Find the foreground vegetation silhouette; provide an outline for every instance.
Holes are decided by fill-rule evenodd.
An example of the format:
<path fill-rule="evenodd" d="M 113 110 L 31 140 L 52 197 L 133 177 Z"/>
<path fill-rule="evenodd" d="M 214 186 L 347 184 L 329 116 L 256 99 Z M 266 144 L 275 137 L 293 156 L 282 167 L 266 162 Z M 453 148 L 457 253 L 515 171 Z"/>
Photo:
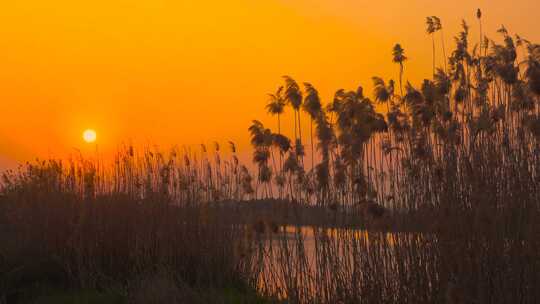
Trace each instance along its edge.
<path fill-rule="evenodd" d="M 512 35 L 503 27 L 498 31 L 502 42 L 489 39 L 481 30 L 482 13 L 478 10 L 479 40 L 473 43 L 466 22 L 455 39 L 456 47 L 447 59 L 441 19 L 433 16 L 427 18 L 427 33 L 433 40 L 433 78 L 424 80 L 418 87 L 406 81 L 407 50 L 398 43 L 389 53 L 398 70 L 398 82 L 373 76 L 373 100 L 361 89 L 336 91 L 334 99 L 324 105 L 316 88 L 309 83 L 299 84 L 288 75 L 270 98 L 266 110 L 277 118 L 277 133 L 255 120 L 249 128 L 256 172 L 239 162 L 234 144 L 230 143 L 231 155 L 225 156 L 217 143 L 211 152 L 203 145 L 200 153 L 178 148 L 166 153 L 150 149 L 122 148 L 111 166 L 78 157 L 66 161 L 50 160 L 25 165 L 16 171 L 4 173 L 0 194 L 0 302 L 15 303 L 37 301 L 58 290 L 87 290 L 102 301 L 140 303 L 259 303 L 270 302 L 297 303 L 536 303 L 540 297 L 540 144 L 540 45 Z M 291 109 L 294 116 L 293 139 L 285 137 L 281 116 Z M 309 137 L 304 144 L 302 116 L 309 118 Z M 437 67 L 437 50 L 442 49 L 442 65 Z M 441 43 L 436 43 L 436 33 L 440 33 Z"/>

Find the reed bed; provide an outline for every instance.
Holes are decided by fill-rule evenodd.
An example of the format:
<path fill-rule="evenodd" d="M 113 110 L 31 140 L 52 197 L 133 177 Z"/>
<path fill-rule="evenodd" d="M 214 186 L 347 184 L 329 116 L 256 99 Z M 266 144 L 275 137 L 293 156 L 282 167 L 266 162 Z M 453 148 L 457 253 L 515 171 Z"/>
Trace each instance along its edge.
<path fill-rule="evenodd" d="M 470 27 L 463 21 L 463 29 L 455 38 L 456 48 L 440 68 L 433 67 L 433 79 L 425 79 L 418 88 L 402 81 L 407 59 L 404 48 L 398 44 L 393 48 L 393 60 L 400 68 L 399 82 L 374 77 L 374 101 L 367 97 L 361 87 L 354 91 L 338 90 L 333 100 L 323 106 L 316 89 L 307 82 L 302 87 L 292 78 L 284 76 L 284 84 L 269 98 L 268 113 L 279 116 L 290 106 L 295 118 L 294 139 L 287 139 L 255 120 L 250 130 L 255 151 L 253 158 L 259 169 L 259 182 L 278 186 L 280 195 L 311 205 L 326 206 L 337 213 L 355 214 L 368 232 L 314 228 L 309 234 L 299 230 L 292 236 L 275 236 L 279 241 L 267 254 L 272 262 L 270 281 L 262 284 L 264 292 L 279 294 L 295 303 L 532 303 L 538 302 L 540 227 L 538 223 L 540 203 L 540 161 L 540 46 L 517 35 L 513 38 L 504 27 L 498 30 L 502 43 L 489 39 L 480 31 L 481 39 L 473 47 L 469 41 Z M 315 147 L 305 151 L 300 126 L 301 111 L 306 113 L 313 126 L 307 146 Z M 441 32 L 442 26 L 438 17 L 428 17 L 427 21 L 429 35 Z M 386 111 L 385 115 L 376 111 L 378 102 Z M 392 235 L 379 232 L 381 225 Z M 285 161 L 274 162 L 275 154 Z M 478 10 L 477 18 L 481 23 L 482 14 Z"/>
<path fill-rule="evenodd" d="M 536 303 L 540 297 L 540 177 L 540 46 L 500 28 L 500 40 L 491 40 L 480 31 L 480 41 L 470 42 L 470 28 L 464 21 L 462 30 L 455 38 L 456 48 L 438 69 L 434 52 L 433 78 L 424 80 L 418 87 L 404 80 L 408 61 L 404 48 L 398 43 L 392 51 L 392 59 L 400 69 L 398 81 L 373 77 L 373 101 L 361 89 L 336 91 L 334 99 L 324 105 L 315 87 L 307 82 L 300 86 L 292 77 L 284 77 L 284 83 L 271 95 L 266 110 L 277 117 L 277 133 L 255 120 L 249 129 L 253 151 L 254 170 L 238 161 L 234 144 L 229 143 L 232 154 L 225 157 L 218 143 L 211 151 L 202 145 L 200 153 L 176 148 L 166 153 L 150 148 L 140 150 L 127 146 L 120 150 L 112 165 L 79 157 L 64 161 L 39 161 L 4 174 L 0 193 L 0 229 L 6 245 L 0 249 L 0 268 L 5 273 L 2 288 L 4 299 L 20 296 L 14 279 L 6 280 L 36 257 L 46 257 L 47 264 L 59 265 L 61 283 L 93 288 L 117 287 L 129 294 L 130 278 L 163 271 L 173 274 L 174 282 L 184 282 L 191 286 L 223 286 L 228 284 L 254 290 L 272 300 L 293 303 Z M 429 16 L 426 30 L 433 39 L 443 33 L 441 19 Z M 288 138 L 280 118 L 288 108 L 294 117 L 293 136 Z M 266 204 L 273 207 L 264 212 L 239 206 Z M 302 133 L 306 115 L 309 120 L 309 139 Z M 482 14 L 478 10 L 477 21 L 482 23 Z"/>
<path fill-rule="evenodd" d="M 195 289 L 232 288 L 249 292 L 251 283 L 256 277 L 251 257 L 252 246 L 250 226 L 235 222 L 220 211 L 220 207 L 206 202 L 222 194 L 212 188 L 217 183 L 221 185 L 220 190 L 229 193 L 233 198 L 238 192 L 230 188 L 228 178 L 240 178 L 235 173 L 229 175 L 229 167 L 216 171 L 207 164 L 208 160 L 185 159 L 187 163 L 175 164 L 174 151 L 166 158 L 148 149 L 140 153 L 129 147 L 120 151 L 114 164 L 105 167 L 100 161 L 77 158 L 68 161 L 52 160 L 26 164 L 16 171 L 4 173 L 0 201 L 0 220 L 2 243 L 0 250 L 0 299 L 7 303 L 18 303 L 36 288 L 70 288 L 88 290 L 112 290 L 128 298 L 140 289 L 151 289 L 149 278 L 161 282 L 164 278 L 173 286 L 188 286 Z"/>

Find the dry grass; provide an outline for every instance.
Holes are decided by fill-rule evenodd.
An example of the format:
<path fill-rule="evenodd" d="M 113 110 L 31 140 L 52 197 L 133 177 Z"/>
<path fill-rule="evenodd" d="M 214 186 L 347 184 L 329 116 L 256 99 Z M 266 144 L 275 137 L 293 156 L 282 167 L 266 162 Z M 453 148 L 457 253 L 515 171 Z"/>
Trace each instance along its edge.
<path fill-rule="evenodd" d="M 126 152 L 123 164 L 118 164 L 108 173 L 102 171 L 98 164 L 84 160 L 71 161 L 66 168 L 60 161 L 48 161 L 25 166 L 15 173 L 9 173 L 5 175 L 0 203 L 3 232 L 3 245 L 0 251 L 0 265 L 3 285 L 0 293 L 7 299 L 14 299 L 25 294 L 25 288 L 44 282 L 71 288 L 93 289 L 124 288 L 132 278 L 166 269 L 190 286 L 227 286 L 247 288 L 252 273 L 250 256 L 251 242 L 246 236 L 247 227 L 232 222 L 220 213 L 217 207 L 187 197 L 200 195 L 197 189 L 208 185 L 190 185 L 187 190 L 172 192 L 174 187 L 164 180 L 165 170 L 159 160 L 145 159 L 144 168 L 134 165 L 134 156 Z M 184 195 L 178 200 L 174 195 Z M 121 177 L 117 173 L 123 170 Z M 140 186 L 139 181 L 146 185 Z"/>

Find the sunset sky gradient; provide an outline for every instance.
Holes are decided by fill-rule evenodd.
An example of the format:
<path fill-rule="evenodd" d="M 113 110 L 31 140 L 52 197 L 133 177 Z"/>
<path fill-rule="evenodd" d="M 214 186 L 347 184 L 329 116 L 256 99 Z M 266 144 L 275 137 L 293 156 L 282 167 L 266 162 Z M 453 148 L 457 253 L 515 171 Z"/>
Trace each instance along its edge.
<path fill-rule="evenodd" d="M 115 150 L 120 142 L 127 141 L 164 146 L 234 140 L 243 151 L 248 149 L 247 127 L 255 117 L 275 128 L 275 120 L 265 114 L 266 95 L 281 84 L 281 76 L 287 74 L 300 82 L 309 81 L 319 89 L 324 102 L 328 102 L 337 88 L 354 89 L 362 83 L 370 93 L 371 76 L 397 78 L 398 68 L 391 61 L 391 48 L 397 42 L 401 43 L 410 59 L 405 65 L 405 78 L 417 83 L 431 74 L 431 39 L 425 33 L 425 16 L 438 15 L 443 21 L 448 53 L 454 46 L 453 37 L 458 31 L 463 17 L 471 25 L 471 44 L 478 41 L 478 24 L 475 16 L 476 8 L 483 8 L 485 33 L 491 38 L 499 38 L 495 33 L 502 23 L 513 33 L 517 33 L 535 42 L 540 41 L 539 20 L 540 2 L 535 0 L 444 1 L 412 0 L 408 1 L 390 0 L 371 1 L 353 0 L 234 0 L 224 1 L 142 0 L 99 0 L 89 1 L 55 0 L 27 0 L 23 1 L 3 1 L 0 7 L 0 169 L 36 157 L 62 157 L 78 149 L 90 153 L 94 148 L 82 140 L 81 133 L 88 128 L 97 130 L 99 149 L 105 154 Z M 292 120 L 286 117 L 282 124 L 292 124 Z"/>

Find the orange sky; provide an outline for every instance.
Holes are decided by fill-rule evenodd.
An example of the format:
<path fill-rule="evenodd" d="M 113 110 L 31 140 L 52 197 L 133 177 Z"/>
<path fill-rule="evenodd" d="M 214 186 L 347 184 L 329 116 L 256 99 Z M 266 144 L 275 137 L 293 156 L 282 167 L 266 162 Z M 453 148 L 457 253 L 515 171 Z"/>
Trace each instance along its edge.
<path fill-rule="evenodd" d="M 356 0 L 191 0 L 104 0 L 84 1 L 62 0 L 27 0 L 23 1 L 4 1 L 0 6 L 0 168 L 38 156 L 62 156 L 73 152 L 74 147 L 88 152 L 92 149 L 82 141 L 81 134 L 86 127 L 97 130 L 100 150 L 106 153 L 114 150 L 121 141 L 132 140 L 138 143 L 154 143 L 164 146 L 233 140 L 245 151 L 248 146 L 247 128 L 253 118 L 258 118 L 273 127 L 276 123 L 264 113 L 265 96 L 280 84 L 280 75 L 289 74 L 301 82 L 308 81 L 316 86 L 326 102 L 335 90 L 342 87 L 352 89 L 361 84 L 369 88 L 371 76 L 397 77 L 397 67 L 391 63 L 391 48 L 397 41 L 403 45 L 410 60 L 406 65 L 405 78 L 417 82 L 431 73 L 431 41 L 425 34 L 425 15 L 437 15 L 443 19 L 448 50 L 453 47 L 452 37 L 458 31 L 461 18 L 466 18 L 471 25 L 472 41 L 477 37 L 476 8 L 483 7 L 484 27 L 489 36 L 496 38 L 495 31 L 503 22 L 509 29 L 535 41 L 540 41 L 540 31 L 536 12 L 540 11 L 540 2 L 533 0 L 445 1 L 411 0 L 407 1 L 391 0 L 368 1 Z"/>

